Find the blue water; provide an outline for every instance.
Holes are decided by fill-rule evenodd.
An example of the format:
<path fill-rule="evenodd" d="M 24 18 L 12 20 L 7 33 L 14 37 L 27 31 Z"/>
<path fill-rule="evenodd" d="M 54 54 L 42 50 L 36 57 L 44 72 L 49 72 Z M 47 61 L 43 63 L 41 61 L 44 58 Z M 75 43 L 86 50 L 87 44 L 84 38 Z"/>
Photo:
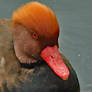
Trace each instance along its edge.
<path fill-rule="evenodd" d="M 37 0 L 47 5 L 51 8 L 52 8 L 54 12 L 55 12 L 59 22 L 60 28 L 61 34 L 60 32 L 59 43 L 61 52 L 63 52 L 66 57 L 70 60 L 70 62 L 76 71 L 79 79 L 81 90 L 81 92 L 92 92 L 92 0 Z M 23 4 L 29 1 L 33 1 L 31 0 L 0 0 L 0 18 L 10 18 L 12 16 L 12 12 L 18 7 Z"/>

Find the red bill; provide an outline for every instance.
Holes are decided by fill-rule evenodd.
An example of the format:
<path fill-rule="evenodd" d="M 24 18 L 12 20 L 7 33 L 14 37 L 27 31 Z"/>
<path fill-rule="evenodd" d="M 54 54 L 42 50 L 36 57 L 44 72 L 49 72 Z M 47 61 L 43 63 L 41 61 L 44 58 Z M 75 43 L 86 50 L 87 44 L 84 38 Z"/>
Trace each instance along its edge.
<path fill-rule="evenodd" d="M 70 74 L 68 69 L 63 60 L 61 56 L 57 46 L 56 45 L 52 47 L 48 46 L 44 49 L 43 50 L 41 53 L 41 56 L 43 59 L 49 66 L 54 72 L 55 74 L 65 80 L 67 80 L 69 76 L 69 74 Z"/>

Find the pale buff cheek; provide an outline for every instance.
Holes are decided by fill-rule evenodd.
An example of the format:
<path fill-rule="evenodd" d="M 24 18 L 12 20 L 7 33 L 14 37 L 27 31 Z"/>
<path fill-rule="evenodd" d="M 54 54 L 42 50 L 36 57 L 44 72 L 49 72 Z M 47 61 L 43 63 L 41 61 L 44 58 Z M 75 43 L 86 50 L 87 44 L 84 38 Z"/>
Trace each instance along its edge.
<path fill-rule="evenodd" d="M 29 41 L 26 41 L 25 45 L 24 43 L 24 52 L 30 56 L 36 57 L 40 56 L 41 49 L 41 45 L 39 41 L 34 40 L 30 39 L 30 43 Z"/>
<path fill-rule="evenodd" d="M 39 43 L 40 42 L 31 41 L 31 42 L 28 40 L 24 41 L 26 42 L 18 41 L 16 41 L 14 45 L 16 55 L 22 64 L 23 63 L 33 63 L 38 61 L 33 58 L 31 57 L 39 58 L 41 49 Z"/>

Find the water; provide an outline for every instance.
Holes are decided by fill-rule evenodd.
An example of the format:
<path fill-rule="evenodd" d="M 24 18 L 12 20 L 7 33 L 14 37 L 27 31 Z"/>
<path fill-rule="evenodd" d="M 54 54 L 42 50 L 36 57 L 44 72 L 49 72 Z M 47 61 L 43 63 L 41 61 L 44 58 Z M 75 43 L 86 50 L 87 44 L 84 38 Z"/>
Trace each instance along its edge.
<path fill-rule="evenodd" d="M 59 39 L 60 49 L 64 54 L 70 61 L 70 62 L 76 71 L 78 76 L 81 88 L 81 92 L 92 92 L 92 0 L 47 0 L 36 0 L 42 2 L 52 8 L 56 14 L 57 17 L 59 22 L 60 28 L 61 32 L 60 35 Z M 12 15 L 13 10 L 14 10 L 21 5 L 32 0 L 0 0 L 0 18 L 10 18 Z M 61 28 L 62 27 L 63 25 L 63 28 Z"/>

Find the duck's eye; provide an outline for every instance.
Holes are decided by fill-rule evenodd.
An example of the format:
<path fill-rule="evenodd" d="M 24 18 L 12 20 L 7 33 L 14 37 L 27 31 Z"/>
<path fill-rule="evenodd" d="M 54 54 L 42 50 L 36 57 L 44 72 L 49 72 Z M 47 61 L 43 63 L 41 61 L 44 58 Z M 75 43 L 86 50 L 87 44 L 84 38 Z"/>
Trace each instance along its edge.
<path fill-rule="evenodd" d="M 39 37 L 37 33 L 33 32 L 33 37 L 34 39 L 38 39 Z"/>

